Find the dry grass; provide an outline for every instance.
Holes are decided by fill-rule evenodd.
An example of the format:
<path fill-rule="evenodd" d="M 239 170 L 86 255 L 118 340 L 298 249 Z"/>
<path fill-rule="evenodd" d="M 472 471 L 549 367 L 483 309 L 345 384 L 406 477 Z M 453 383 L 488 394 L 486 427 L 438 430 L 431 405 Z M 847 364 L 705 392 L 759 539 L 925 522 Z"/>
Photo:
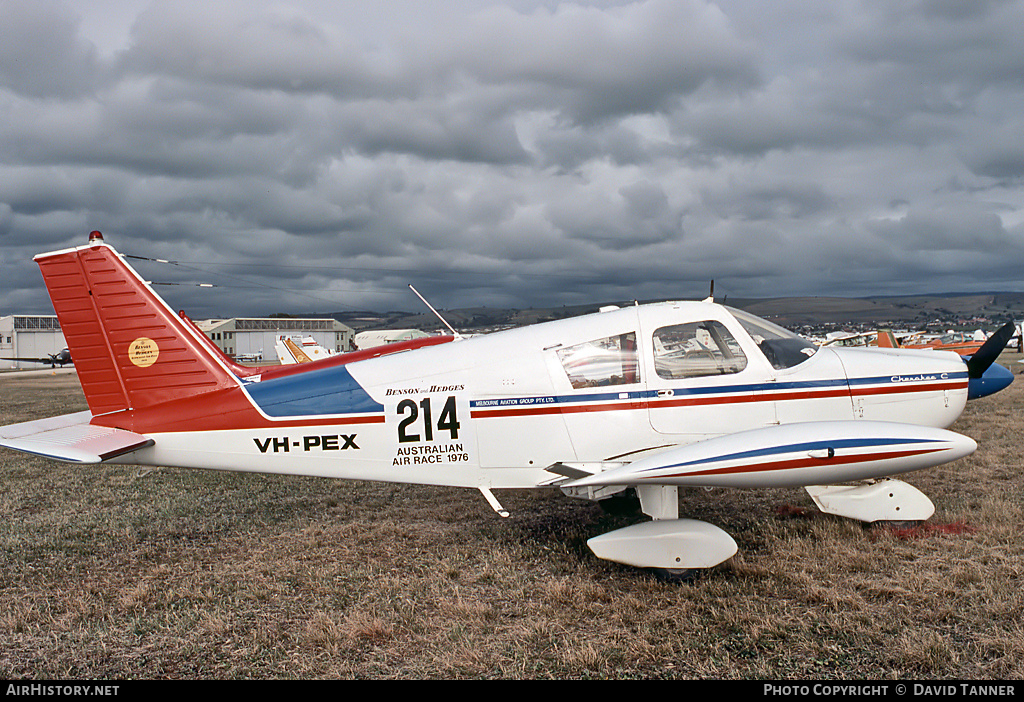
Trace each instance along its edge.
<path fill-rule="evenodd" d="M 1020 475 L 1024 384 L 1020 379 L 1007 392 L 972 403 L 955 429 L 979 439 L 980 450 L 967 460 L 907 477 L 931 496 L 938 510 L 927 528 L 900 531 L 871 528 L 816 513 L 803 490 L 682 492 L 681 514 L 717 523 L 734 535 L 741 549 L 735 559 L 686 585 L 672 585 L 591 556 L 584 540 L 630 521 L 555 492 L 517 491 L 500 495 L 513 518 L 498 519 L 476 491 L 164 469 L 142 476 L 135 467 L 74 467 L 0 450 L 0 599 L 0 678 L 871 678 L 1003 679 L 1024 677 L 1024 539 L 1024 484 Z M 0 424 L 84 409 L 75 376 L 47 375 L 34 378 L 0 378 Z"/>

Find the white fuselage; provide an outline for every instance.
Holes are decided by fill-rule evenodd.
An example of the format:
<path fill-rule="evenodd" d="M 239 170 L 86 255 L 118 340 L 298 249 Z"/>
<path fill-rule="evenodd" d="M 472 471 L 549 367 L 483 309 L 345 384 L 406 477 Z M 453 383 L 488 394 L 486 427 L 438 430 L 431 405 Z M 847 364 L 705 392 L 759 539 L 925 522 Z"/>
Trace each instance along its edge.
<path fill-rule="evenodd" d="M 790 367 L 776 368 L 730 309 L 711 303 L 686 302 L 638 306 L 481 336 L 263 383 L 247 383 L 243 389 L 266 421 L 261 427 L 214 431 L 150 433 L 156 444 L 124 460 L 133 463 L 474 487 L 534 487 L 551 482 L 546 468 L 557 462 L 633 461 L 681 444 L 772 425 L 825 420 L 877 420 L 946 428 L 961 414 L 967 398 L 965 365 L 955 354 L 890 350 L 810 349 Z M 724 336 L 724 359 L 705 349 Z"/>

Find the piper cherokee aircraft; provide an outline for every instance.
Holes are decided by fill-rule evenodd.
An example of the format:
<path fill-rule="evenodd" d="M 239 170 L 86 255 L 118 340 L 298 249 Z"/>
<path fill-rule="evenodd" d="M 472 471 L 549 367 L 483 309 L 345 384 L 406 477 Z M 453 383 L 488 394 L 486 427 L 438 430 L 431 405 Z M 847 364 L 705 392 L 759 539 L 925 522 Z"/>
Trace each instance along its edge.
<path fill-rule="evenodd" d="M 868 522 L 927 520 L 935 508 L 919 490 L 891 476 L 956 460 L 976 450 L 974 440 L 947 430 L 971 397 L 994 393 L 1009 384 L 1013 375 L 993 362 L 1012 330 L 1004 330 L 968 361 L 953 353 L 883 349 L 820 348 L 758 317 L 708 301 L 636 305 L 469 338 L 435 337 L 288 366 L 245 368 L 228 360 L 184 315 L 175 314 L 95 231 L 87 245 L 36 256 L 76 365 L 89 410 L 0 428 L 0 445 L 67 462 L 170 466 L 454 486 L 479 490 L 498 514 L 508 515 L 491 490 L 507 488 L 558 488 L 570 496 L 601 501 L 632 487 L 649 520 L 595 537 L 587 543 L 597 557 L 673 576 L 715 566 L 736 554 L 737 543 L 717 525 L 679 517 L 678 488 L 690 486 L 757 488 L 804 486 L 822 511 Z"/>

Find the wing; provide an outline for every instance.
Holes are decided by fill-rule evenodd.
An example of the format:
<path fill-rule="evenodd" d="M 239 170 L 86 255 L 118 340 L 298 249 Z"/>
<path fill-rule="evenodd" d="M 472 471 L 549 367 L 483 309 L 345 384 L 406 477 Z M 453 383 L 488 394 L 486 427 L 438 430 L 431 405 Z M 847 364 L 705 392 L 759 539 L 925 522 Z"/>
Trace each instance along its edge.
<path fill-rule="evenodd" d="M 743 487 L 797 487 L 882 477 L 942 464 L 970 454 L 977 448 L 975 442 L 967 437 L 942 429 L 885 422 L 858 420 L 854 421 L 827 421 L 779 425 L 739 432 L 676 447 L 631 463 L 594 471 L 588 476 L 577 477 L 562 486 L 576 488 L 621 485 L 657 485 Z"/>
<path fill-rule="evenodd" d="M 589 539 L 587 544 L 598 557 L 643 568 L 654 568 L 672 575 L 721 563 L 736 553 L 737 543 L 719 527 L 699 521 L 678 518 L 678 487 L 805 487 L 822 511 L 867 521 L 882 519 L 927 519 L 934 509 L 929 500 L 913 487 L 893 479 L 855 487 L 840 487 L 834 483 L 882 477 L 952 461 L 974 452 L 975 441 L 946 430 L 887 422 L 860 420 L 856 421 L 827 421 L 773 426 L 728 434 L 689 444 L 674 446 L 629 463 L 555 464 L 545 469 L 563 478 L 555 483 L 567 494 L 592 499 L 608 498 L 612 492 L 631 485 L 637 491 L 642 511 L 654 520 L 636 524 Z"/>

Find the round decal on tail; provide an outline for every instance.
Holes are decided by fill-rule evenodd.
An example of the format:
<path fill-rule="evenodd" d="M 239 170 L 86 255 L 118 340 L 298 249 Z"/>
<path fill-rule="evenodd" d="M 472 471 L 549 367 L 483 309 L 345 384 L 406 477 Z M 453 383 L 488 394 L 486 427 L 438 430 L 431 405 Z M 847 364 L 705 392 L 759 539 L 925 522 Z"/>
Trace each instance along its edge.
<path fill-rule="evenodd" d="M 128 356 L 130 361 L 135 365 L 139 367 L 144 368 L 151 366 L 157 361 L 159 354 L 159 347 L 153 340 L 145 337 L 140 337 L 131 343 L 128 349 Z"/>

